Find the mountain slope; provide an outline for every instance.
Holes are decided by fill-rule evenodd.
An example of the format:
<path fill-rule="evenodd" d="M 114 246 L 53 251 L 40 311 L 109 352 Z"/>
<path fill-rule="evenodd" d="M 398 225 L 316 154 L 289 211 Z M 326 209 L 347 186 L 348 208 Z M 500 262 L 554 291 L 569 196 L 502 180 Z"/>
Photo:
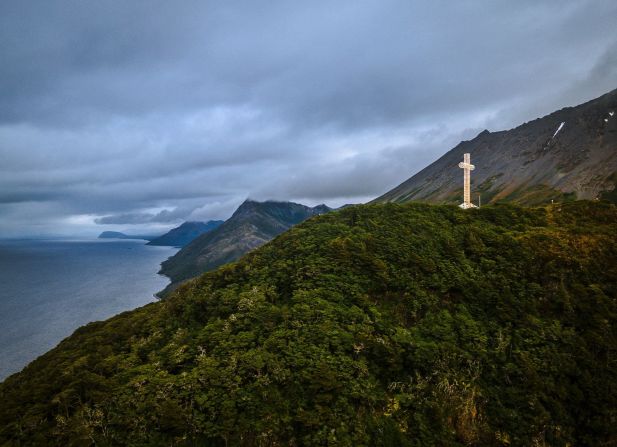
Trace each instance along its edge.
<path fill-rule="evenodd" d="M 617 441 L 617 361 L 617 207 L 608 203 L 582 201 L 534 209 L 502 205 L 467 211 L 450 206 L 388 204 L 352 207 L 306 221 L 234 263 L 185 284 L 167 299 L 81 328 L 55 348 L 0 385 L 0 445 L 234 445 L 441 446 L 614 445 Z"/>
<path fill-rule="evenodd" d="M 299 204 L 288 202 L 276 202 L 272 201 L 262 202 L 247 200 L 242 204 L 226 222 L 216 229 L 197 238 L 169 259 L 162 264 L 161 272 L 171 278 L 173 283 L 177 283 L 236 260 L 245 253 L 262 245 L 286 230 L 310 217 L 330 211 L 328 207 L 322 205 L 312 208 Z"/>
<path fill-rule="evenodd" d="M 394 189 L 377 198 L 375 202 L 402 202 L 417 200 L 438 203 L 460 203 L 462 199 L 462 172 L 458 165 L 466 152 L 470 152 L 472 162 L 476 167 L 472 174 L 472 201 L 477 202 L 478 193 L 482 195 L 482 203 L 506 201 L 530 205 L 550 202 L 552 200 L 592 199 L 603 195 L 607 198 L 617 184 L 617 89 L 596 99 L 575 107 L 568 107 L 510 130 L 491 133 L 485 130 L 472 140 L 462 142 L 442 157 Z"/>
<path fill-rule="evenodd" d="M 149 242 L 147 245 L 166 246 L 183 247 L 201 235 L 217 228 L 224 222 L 222 221 L 211 221 L 205 222 L 185 222 L 178 227 L 174 228 L 163 235 Z"/>

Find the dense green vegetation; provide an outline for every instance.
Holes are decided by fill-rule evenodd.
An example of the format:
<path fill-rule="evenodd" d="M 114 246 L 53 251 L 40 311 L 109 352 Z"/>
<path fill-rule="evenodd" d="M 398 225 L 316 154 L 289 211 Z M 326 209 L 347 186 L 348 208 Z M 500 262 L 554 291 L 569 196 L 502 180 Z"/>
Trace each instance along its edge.
<path fill-rule="evenodd" d="M 0 385 L 0 445 L 154 445 L 271 446 L 304 445 L 371 446 L 490 445 L 615 445 L 617 435 L 617 207 L 608 203 L 575 202 L 546 208 L 525 209 L 507 205 L 464 211 L 455 207 L 414 204 L 357 206 L 308 220 L 231 265 L 206 274 L 179 289 L 165 300 L 80 329 L 57 347 Z"/>

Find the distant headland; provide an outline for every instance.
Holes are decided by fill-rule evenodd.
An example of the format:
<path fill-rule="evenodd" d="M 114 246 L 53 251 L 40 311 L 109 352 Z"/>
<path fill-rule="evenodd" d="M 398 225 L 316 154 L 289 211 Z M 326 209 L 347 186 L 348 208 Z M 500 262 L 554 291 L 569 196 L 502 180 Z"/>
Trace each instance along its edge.
<path fill-rule="evenodd" d="M 97 237 L 100 239 L 140 239 L 144 240 L 151 241 L 159 237 L 161 235 L 128 235 L 121 232 L 111 231 L 104 231 Z"/>

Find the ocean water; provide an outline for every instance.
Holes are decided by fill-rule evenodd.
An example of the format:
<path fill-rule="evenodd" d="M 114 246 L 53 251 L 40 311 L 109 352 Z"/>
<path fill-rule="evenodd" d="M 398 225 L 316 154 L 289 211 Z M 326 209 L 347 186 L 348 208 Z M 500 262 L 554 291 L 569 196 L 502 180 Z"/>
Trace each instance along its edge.
<path fill-rule="evenodd" d="M 101 320 L 156 300 L 154 294 L 165 287 L 169 282 L 167 278 L 157 274 L 161 262 L 177 252 L 177 248 L 146 246 L 144 241 L 132 240 L 40 241 L 0 241 L 0 380 L 21 369 L 37 357 L 54 347 L 77 328 L 91 321 Z"/>

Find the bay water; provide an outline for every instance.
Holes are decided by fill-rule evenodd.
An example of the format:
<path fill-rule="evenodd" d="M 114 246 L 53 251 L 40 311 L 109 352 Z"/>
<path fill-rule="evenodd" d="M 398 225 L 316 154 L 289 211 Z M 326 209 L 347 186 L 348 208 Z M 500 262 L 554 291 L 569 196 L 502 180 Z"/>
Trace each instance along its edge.
<path fill-rule="evenodd" d="M 161 262 L 177 252 L 177 248 L 149 246 L 142 240 L 23 240 L 19 241 L 0 241 L 0 381 L 9 375 L 20 370 L 37 357 L 54 347 L 77 328 L 89 322 L 105 319 L 124 311 L 139 307 L 155 300 L 154 294 L 164 288 L 170 282 L 167 278 L 157 274 Z"/>

